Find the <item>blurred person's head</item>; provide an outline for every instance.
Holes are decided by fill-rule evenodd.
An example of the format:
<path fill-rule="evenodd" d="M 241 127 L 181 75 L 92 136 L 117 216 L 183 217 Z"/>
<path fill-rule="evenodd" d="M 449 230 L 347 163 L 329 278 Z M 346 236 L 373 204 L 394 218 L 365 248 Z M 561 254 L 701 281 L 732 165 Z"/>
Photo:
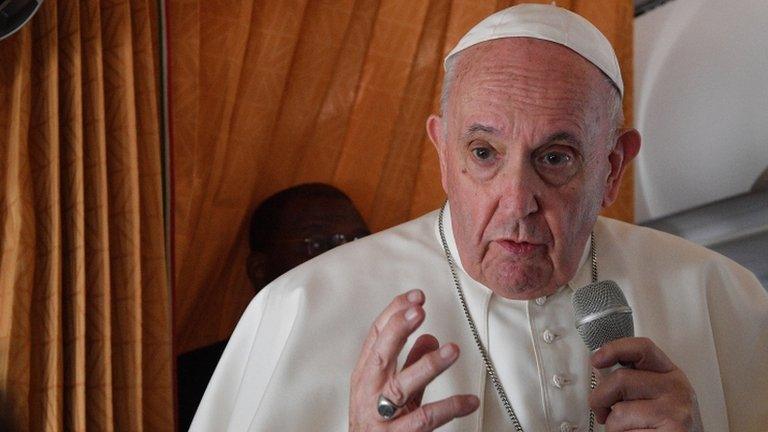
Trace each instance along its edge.
<path fill-rule="evenodd" d="M 249 241 L 250 252 L 247 264 L 248 276 L 254 288 L 258 290 L 282 274 L 304 262 L 336 246 L 370 234 L 364 221 L 350 199 L 341 191 L 333 186 L 316 183 L 295 186 L 276 193 L 268 198 L 258 206 L 251 217 Z"/>

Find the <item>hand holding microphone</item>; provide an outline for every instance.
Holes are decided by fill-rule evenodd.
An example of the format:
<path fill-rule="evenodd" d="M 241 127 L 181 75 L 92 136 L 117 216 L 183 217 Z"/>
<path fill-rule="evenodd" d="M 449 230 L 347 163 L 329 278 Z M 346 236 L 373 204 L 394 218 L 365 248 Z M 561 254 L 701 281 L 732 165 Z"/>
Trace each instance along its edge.
<path fill-rule="evenodd" d="M 588 347 L 593 353 L 591 359 L 592 366 L 602 372 L 600 382 L 590 396 L 589 401 L 597 421 L 606 426 L 606 431 L 644 430 L 675 431 L 702 431 L 702 426 L 696 396 L 685 374 L 648 338 L 635 337 L 631 310 L 619 286 L 614 281 L 601 281 L 578 289 L 572 296 L 577 329 Z M 624 368 L 618 365 L 631 365 Z"/>

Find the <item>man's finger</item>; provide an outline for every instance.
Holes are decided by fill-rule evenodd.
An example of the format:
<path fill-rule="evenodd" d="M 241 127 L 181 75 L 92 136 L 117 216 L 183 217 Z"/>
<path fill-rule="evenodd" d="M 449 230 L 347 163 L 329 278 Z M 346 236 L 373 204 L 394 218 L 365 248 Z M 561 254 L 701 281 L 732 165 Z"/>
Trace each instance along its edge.
<path fill-rule="evenodd" d="M 607 418 L 600 422 L 605 424 L 606 430 L 610 431 L 615 430 L 619 431 L 634 430 L 656 429 L 663 423 L 663 417 L 661 417 L 666 411 L 664 406 L 657 401 L 651 400 L 636 400 L 622 402 L 615 404 L 607 416 Z"/>
<path fill-rule="evenodd" d="M 425 299 L 424 293 L 420 289 L 415 289 L 396 296 L 391 302 L 374 321 L 374 325 L 381 331 L 394 314 L 398 313 L 413 305 L 423 306 Z"/>
<path fill-rule="evenodd" d="M 357 363 L 356 370 L 361 365 L 366 363 L 372 347 L 378 338 L 378 336 L 392 315 L 401 312 L 414 305 L 423 306 L 425 299 L 424 293 L 421 290 L 415 289 L 396 296 L 384 310 L 380 314 L 375 320 L 371 327 L 365 340 Z"/>
<path fill-rule="evenodd" d="M 384 384 L 386 379 L 394 374 L 398 357 L 410 335 L 421 325 L 425 317 L 425 312 L 420 306 L 414 305 L 403 311 L 393 315 L 379 334 L 368 356 L 367 362 L 363 366 L 368 382 L 375 387 Z M 400 389 L 392 388 L 393 392 L 385 395 L 400 405 L 404 403 L 398 393 Z"/>
<path fill-rule="evenodd" d="M 420 359 L 424 355 L 436 350 L 439 348 L 439 343 L 436 337 L 430 334 L 421 334 L 416 340 L 410 350 L 403 366 L 403 370 L 408 367 Z"/>
<path fill-rule="evenodd" d="M 602 378 L 599 385 L 593 390 L 589 397 L 590 408 L 594 411 L 598 421 L 604 422 L 614 405 L 620 402 L 627 401 L 655 399 L 669 387 L 667 375 L 654 372 L 636 370 L 626 368 L 622 368 L 614 371 Z"/>
<path fill-rule="evenodd" d="M 418 361 L 409 367 L 397 374 L 391 377 L 384 389 L 385 395 L 391 399 L 390 394 L 400 398 L 398 401 L 392 400 L 397 404 L 402 405 L 419 392 L 423 392 L 424 388 L 438 376 L 452 365 L 457 359 L 459 355 L 459 350 L 457 345 L 450 343 L 445 345 L 438 350 L 424 356 Z"/>
<path fill-rule="evenodd" d="M 614 365 L 618 363 L 625 364 L 631 364 L 636 369 L 664 373 L 674 370 L 676 367 L 666 355 L 648 338 L 636 337 L 618 339 L 608 343 L 595 352 L 592 356 L 591 362 L 594 367 L 600 369 L 606 368 Z"/>
<path fill-rule="evenodd" d="M 432 334 L 423 334 L 417 338 L 407 356 L 407 357 L 402 369 L 406 369 L 425 355 L 437 350 L 439 347 L 439 342 Z M 420 406 L 424 390 L 423 388 L 415 393 L 409 398 L 408 405 L 411 410 L 414 410 Z"/>
<path fill-rule="evenodd" d="M 421 406 L 416 410 L 395 420 L 392 424 L 392 430 L 395 432 L 430 432 L 456 418 L 468 415 L 475 411 L 479 406 L 479 399 L 473 395 L 457 395 L 449 398 Z"/>

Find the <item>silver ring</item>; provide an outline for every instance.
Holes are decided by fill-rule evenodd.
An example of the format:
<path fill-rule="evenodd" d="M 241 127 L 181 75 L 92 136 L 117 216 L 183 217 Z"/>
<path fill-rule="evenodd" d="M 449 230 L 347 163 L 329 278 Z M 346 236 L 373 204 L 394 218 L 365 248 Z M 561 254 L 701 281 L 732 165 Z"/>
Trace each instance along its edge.
<path fill-rule="evenodd" d="M 398 406 L 385 396 L 382 394 L 378 397 L 377 410 L 380 416 L 386 421 L 391 420 L 396 414 L 398 410 L 402 406 Z"/>

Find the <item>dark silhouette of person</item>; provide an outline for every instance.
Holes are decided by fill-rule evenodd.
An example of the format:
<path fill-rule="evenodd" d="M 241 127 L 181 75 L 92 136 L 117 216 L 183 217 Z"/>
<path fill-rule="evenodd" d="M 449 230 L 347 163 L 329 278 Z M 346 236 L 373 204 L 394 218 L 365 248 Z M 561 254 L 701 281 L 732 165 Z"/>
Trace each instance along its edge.
<path fill-rule="evenodd" d="M 341 244 L 366 236 L 370 232 L 361 216 L 350 199 L 340 190 L 327 184 L 309 183 L 288 188 L 269 197 L 256 208 L 251 217 L 249 233 L 249 256 L 247 262 L 247 273 L 255 294 L 277 277 L 310 259 Z M 179 420 L 179 430 L 184 431 L 188 429 L 209 381 L 229 339 L 178 355 L 177 369 Z"/>

